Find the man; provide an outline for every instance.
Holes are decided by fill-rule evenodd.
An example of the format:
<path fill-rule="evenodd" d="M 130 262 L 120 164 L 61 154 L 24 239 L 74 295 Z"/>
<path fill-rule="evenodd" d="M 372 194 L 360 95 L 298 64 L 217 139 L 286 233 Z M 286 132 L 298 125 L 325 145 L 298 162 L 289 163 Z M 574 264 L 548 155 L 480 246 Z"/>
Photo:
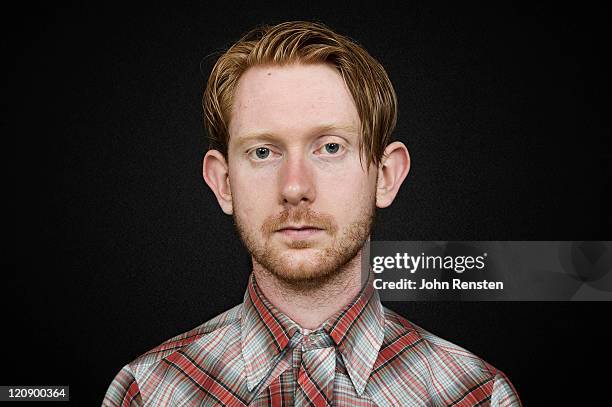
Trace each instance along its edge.
<path fill-rule="evenodd" d="M 203 102 L 211 148 L 203 159 L 203 176 L 225 213 L 233 216 L 241 239 L 252 256 L 253 268 L 243 303 L 192 330 L 169 340 L 125 366 L 114 379 L 104 399 L 104 405 L 144 405 L 317 406 L 520 405 L 520 400 L 504 374 L 474 355 L 419 328 L 382 305 L 370 281 L 361 281 L 361 251 L 370 234 L 376 208 L 390 206 L 409 170 L 410 158 L 404 143 L 389 141 L 396 122 L 396 95 L 383 67 L 358 45 L 322 25 L 308 22 L 290 22 L 251 31 L 220 57 L 210 75 Z"/>

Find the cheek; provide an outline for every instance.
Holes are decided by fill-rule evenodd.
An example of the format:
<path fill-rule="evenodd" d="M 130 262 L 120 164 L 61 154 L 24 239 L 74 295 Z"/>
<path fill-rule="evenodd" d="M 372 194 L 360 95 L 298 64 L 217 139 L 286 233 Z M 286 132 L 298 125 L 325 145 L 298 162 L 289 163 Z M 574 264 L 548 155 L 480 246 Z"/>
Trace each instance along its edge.
<path fill-rule="evenodd" d="M 318 199 L 325 202 L 322 206 L 331 209 L 335 216 L 338 222 L 343 224 L 354 221 L 355 217 L 363 212 L 364 208 L 368 207 L 373 200 L 373 195 L 375 192 L 375 179 L 358 170 L 351 171 L 339 171 L 332 173 L 321 174 L 319 180 Z"/>
<path fill-rule="evenodd" d="M 275 207 L 270 203 L 274 198 L 273 186 L 271 177 L 265 177 L 259 176 L 247 168 L 242 168 L 238 167 L 230 171 L 230 184 L 236 215 L 250 224 L 258 222 L 266 216 L 265 209 Z"/>

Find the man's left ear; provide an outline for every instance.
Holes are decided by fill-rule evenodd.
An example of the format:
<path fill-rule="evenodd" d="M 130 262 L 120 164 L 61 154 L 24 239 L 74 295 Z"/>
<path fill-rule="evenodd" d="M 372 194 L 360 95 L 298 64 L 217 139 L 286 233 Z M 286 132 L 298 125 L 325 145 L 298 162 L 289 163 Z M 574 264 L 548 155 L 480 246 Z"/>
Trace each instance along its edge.
<path fill-rule="evenodd" d="M 380 164 L 378 168 L 378 178 L 376 196 L 376 206 L 379 208 L 386 208 L 392 203 L 396 196 L 401 185 L 409 172 L 410 166 L 410 156 L 407 148 L 402 142 L 396 141 L 388 145 L 385 150 Z"/>

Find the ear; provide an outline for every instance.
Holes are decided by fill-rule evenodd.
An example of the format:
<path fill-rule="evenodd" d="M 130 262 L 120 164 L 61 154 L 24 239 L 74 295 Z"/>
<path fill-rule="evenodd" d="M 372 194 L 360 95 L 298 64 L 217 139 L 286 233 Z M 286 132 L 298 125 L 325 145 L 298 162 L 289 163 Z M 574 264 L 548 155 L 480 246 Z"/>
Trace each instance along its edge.
<path fill-rule="evenodd" d="M 233 214 L 233 205 L 230 184 L 229 174 L 227 161 L 221 152 L 217 150 L 209 150 L 206 154 L 203 160 L 203 177 L 205 181 L 214 193 L 223 212 L 229 215 Z"/>
<path fill-rule="evenodd" d="M 379 208 L 385 208 L 391 205 L 397 194 L 401 185 L 409 172 L 410 166 L 410 158 L 408 150 L 402 142 L 396 141 L 388 145 L 385 150 L 380 164 L 378 168 L 376 199 L 376 206 Z"/>

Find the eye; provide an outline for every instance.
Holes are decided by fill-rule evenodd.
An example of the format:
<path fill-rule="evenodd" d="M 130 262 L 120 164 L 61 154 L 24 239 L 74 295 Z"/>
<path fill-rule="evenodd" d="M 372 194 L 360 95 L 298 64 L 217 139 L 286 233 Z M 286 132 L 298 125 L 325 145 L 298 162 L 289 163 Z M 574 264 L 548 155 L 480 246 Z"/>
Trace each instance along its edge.
<path fill-rule="evenodd" d="M 341 147 L 342 147 L 339 143 L 335 143 L 331 142 L 332 143 L 327 143 L 319 150 L 323 149 L 327 154 L 335 155 L 339 152 Z"/>
<path fill-rule="evenodd" d="M 250 156 L 255 160 L 264 160 L 271 156 L 271 152 L 270 148 L 264 147 L 258 147 L 248 152 L 249 157 Z"/>
<path fill-rule="evenodd" d="M 267 158 L 270 154 L 270 150 L 268 148 L 262 147 L 260 147 L 254 150 L 256 155 L 259 159 L 263 159 Z"/>

